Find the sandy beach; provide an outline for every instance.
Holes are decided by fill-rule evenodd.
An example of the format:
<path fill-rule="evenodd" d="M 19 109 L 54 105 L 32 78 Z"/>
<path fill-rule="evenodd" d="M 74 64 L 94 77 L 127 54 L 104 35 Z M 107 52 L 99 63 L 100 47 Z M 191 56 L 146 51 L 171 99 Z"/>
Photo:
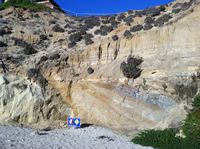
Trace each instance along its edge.
<path fill-rule="evenodd" d="M 122 149 L 120 148 L 127 149 L 152 149 L 152 147 L 142 147 L 144 146 L 134 144 L 129 141 L 131 140 L 122 135 L 118 135 L 116 134 L 112 131 L 108 129 L 98 126 L 92 126 L 84 128 L 80 128 L 78 129 L 73 127 L 69 129 L 61 129 L 49 131 L 39 131 L 38 130 L 39 134 L 36 133 L 37 130 L 20 127 L 2 126 L 0 126 L 0 149 Z"/>

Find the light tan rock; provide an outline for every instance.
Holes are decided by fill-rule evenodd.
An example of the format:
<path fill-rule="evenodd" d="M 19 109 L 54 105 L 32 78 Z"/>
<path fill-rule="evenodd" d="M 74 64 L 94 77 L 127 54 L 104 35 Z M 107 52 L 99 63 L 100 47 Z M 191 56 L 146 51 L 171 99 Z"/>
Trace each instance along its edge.
<path fill-rule="evenodd" d="M 19 78 L 16 80 L 11 82 L 8 77 L 8 79 L 10 82 L 9 84 L 1 84 L 0 91 L 0 95 L 1 99 L 0 104 L 0 115 L 3 117 L 9 117 L 15 121 L 19 122 L 28 123 L 36 123 L 42 120 L 52 119 L 53 120 L 65 120 L 69 117 L 71 116 L 71 110 L 73 111 L 72 109 L 68 109 L 69 105 L 65 104 L 63 100 L 59 97 L 59 93 L 54 89 L 50 87 L 48 92 L 44 93 L 44 92 L 40 87 L 38 84 L 29 82 L 29 81 L 22 76 L 21 77 L 17 77 L 14 79 Z M 54 96 L 53 94 L 56 92 L 57 92 Z"/>

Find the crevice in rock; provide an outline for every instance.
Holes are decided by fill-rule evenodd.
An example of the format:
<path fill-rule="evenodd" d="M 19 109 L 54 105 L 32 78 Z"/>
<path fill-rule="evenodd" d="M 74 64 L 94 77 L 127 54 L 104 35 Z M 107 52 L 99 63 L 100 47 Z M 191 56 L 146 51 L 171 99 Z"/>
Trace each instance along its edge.
<path fill-rule="evenodd" d="M 108 52 L 110 45 L 110 41 L 107 46 L 107 62 L 109 57 L 109 52 Z"/>
<path fill-rule="evenodd" d="M 82 57 L 83 56 L 79 53 L 77 57 L 78 57 L 78 65 L 80 68 L 81 65 Z"/>
<path fill-rule="evenodd" d="M 116 49 L 114 53 L 114 61 L 117 57 L 118 55 L 118 50 Z"/>
<path fill-rule="evenodd" d="M 187 25 L 190 32 L 192 32 L 189 25 L 188 26 L 188 22 Z"/>
<path fill-rule="evenodd" d="M 47 115 L 47 119 L 50 119 L 52 112 L 54 108 L 54 106 L 52 106 L 48 112 Z"/>
<path fill-rule="evenodd" d="M 7 71 L 9 72 L 8 68 L 6 66 L 2 60 L 1 58 L 1 61 L 2 65 L 1 66 L 5 74 Z"/>
<path fill-rule="evenodd" d="M 43 119 L 45 119 L 44 114 L 42 108 L 43 108 L 43 104 L 40 110 L 40 111 L 42 115 Z"/>
<path fill-rule="evenodd" d="M 71 101 L 71 90 L 73 81 L 71 80 L 68 86 L 67 93 Z"/>
<path fill-rule="evenodd" d="M 133 49 L 131 45 L 130 54 L 131 55 L 133 55 Z"/>
<path fill-rule="evenodd" d="M 116 48 L 114 55 L 114 60 L 117 58 L 120 47 L 120 41 L 119 41 Z"/>
<path fill-rule="evenodd" d="M 99 50 L 98 57 L 99 61 L 102 57 L 102 50 L 101 46 L 99 46 Z"/>

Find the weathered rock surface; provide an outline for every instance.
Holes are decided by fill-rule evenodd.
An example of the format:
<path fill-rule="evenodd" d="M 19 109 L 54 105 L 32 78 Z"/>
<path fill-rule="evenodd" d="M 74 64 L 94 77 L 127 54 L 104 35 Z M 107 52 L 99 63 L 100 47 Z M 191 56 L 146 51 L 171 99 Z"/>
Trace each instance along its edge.
<path fill-rule="evenodd" d="M 9 117 L 18 122 L 29 123 L 35 123 L 49 119 L 67 121 L 68 116 L 80 117 L 82 123 L 89 123 L 119 127 L 125 127 L 143 129 L 158 127 L 165 128 L 186 117 L 185 105 L 189 108 L 192 98 L 198 90 L 200 85 L 197 78 L 195 83 L 191 76 L 199 69 L 200 51 L 200 36 L 199 32 L 200 28 L 200 4 L 191 4 L 189 9 L 180 12 L 176 14 L 171 14 L 172 18 L 159 27 L 152 27 L 147 30 L 143 30 L 132 32 L 132 35 L 126 37 L 123 35 L 125 31 L 138 24 L 145 25 L 145 15 L 139 16 L 135 16 L 134 22 L 131 22 L 131 26 L 127 26 L 120 22 L 113 31 L 104 36 L 94 34 L 95 30 L 100 29 L 101 19 L 91 17 L 86 19 L 83 24 L 88 28 L 87 34 L 93 34 L 94 37 L 90 37 L 94 43 L 86 46 L 84 40 L 79 41 L 70 48 L 67 47 L 70 42 L 68 32 L 56 32 L 52 31 L 53 25 L 49 25 L 49 21 L 54 20 L 58 23 L 61 28 L 67 25 L 65 20 L 76 22 L 70 26 L 76 28 L 80 22 L 75 21 L 75 18 L 52 12 L 51 14 L 43 15 L 43 12 L 37 12 L 41 18 L 32 18 L 30 13 L 24 13 L 23 17 L 27 21 L 20 21 L 10 12 L 20 12 L 20 8 L 11 8 L 0 11 L 0 13 L 13 29 L 11 34 L 1 35 L 0 40 L 7 44 L 7 47 L 0 47 L 1 59 L 0 96 L 0 117 Z M 142 57 L 144 61 L 140 66 L 142 70 L 141 77 L 134 79 L 126 79 L 120 69 L 120 64 L 127 59 L 129 55 Z M 26 73 L 31 68 L 38 69 L 42 75 L 48 82 L 46 88 L 41 87 L 36 79 L 27 79 Z M 32 45 L 38 52 L 31 55 L 24 55 L 22 51 L 24 48 L 13 43 L 16 38 L 22 39 L 27 43 Z M 187 1 L 176 1 L 169 5 L 164 12 L 154 18 L 155 20 L 161 16 L 172 12 L 172 6 L 178 2 L 182 3 Z M 95 70 L 92 74 L 88 74 L 87 70 L 90 66 Z M 49 39 L 40 41 L 40 35 L 45 35 Z M 61 56 L 54 59 L 50 58 L 57 53 Z M 118 17 L 108 16 L 113 22 Z M 112 40 L 113 35 L 118 35 L 118 40 Z M 39 61 L 44 56 L 46 57 L 45 61 Z M 65 30 L 72 31 L 71 27 Z M 125 13 L 127 18 L 129 13 Z"/>
<path fill-rule="evenodd" d="M 5 75 L 1 75 L 0 78 L 0 95 L 1 99 L 0 104 L 0 113 L 1 117 L 9 117 L 13 120 L 17 122 L 29 123 L 31 124 L 50 119 L 51 120 L 64 120 L 71 115 L 73 110 L 71 109 L 69 105 L 64 102 L 62 98 L 60 98 L 59 93 L 56 89 L 52 88 L 52 86 L 48 86 L 45 91 L 37 84 L 26 79 L 26 77 L 22 75 L 8 75 L 8 73 L 5 77 Z"/>

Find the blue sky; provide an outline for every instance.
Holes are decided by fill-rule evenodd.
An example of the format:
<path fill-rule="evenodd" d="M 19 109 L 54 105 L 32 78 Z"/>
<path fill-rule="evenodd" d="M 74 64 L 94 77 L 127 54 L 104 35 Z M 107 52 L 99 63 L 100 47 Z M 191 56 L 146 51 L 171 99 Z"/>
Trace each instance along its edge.
<path fill-rule="evenodd" d="M 172 2 L 175 0 L 54 0 L 60 7 L 77 13 L 115 13 L 124 12 L 130 10 L 137 10 L 146 9 L 146 7 L 149 7 L 163 4 Z"/>

